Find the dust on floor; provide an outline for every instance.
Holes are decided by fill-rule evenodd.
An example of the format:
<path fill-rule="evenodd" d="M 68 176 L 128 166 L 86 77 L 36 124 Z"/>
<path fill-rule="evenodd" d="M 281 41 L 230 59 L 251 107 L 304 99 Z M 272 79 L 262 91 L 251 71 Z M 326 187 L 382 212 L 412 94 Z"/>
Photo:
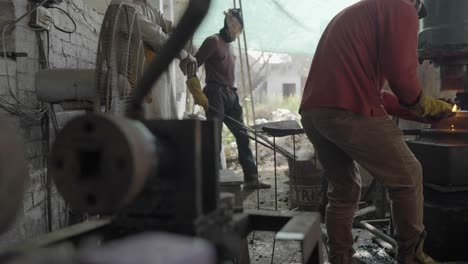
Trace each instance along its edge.
<path fill-rule="evenodd" d="M 269 167 L 265 169 L 260 168 L 260 179 L 273 185 L 271 189 L 262 190 L 244 193 L 244 208 L 249 209 L 275 210 L 275 200 L 278 211 L 285 211 L 290 210 L 289 181 L 287 174 L 287 166 L 283 165 L 278 167 L 276 185 L 276 195 L 275 192 L 275 182 L 274 171 Z M 260 264 L 278 263 L 285 264 L 301 263 L 300 247 L 299 243 L 284 242 L 274 241 L 274 232 L 257 232 L 249 236 L 249 247 L 251 263 Z M 355 241 L 355 248 L 363 263 L 389 264 L 394 262 L 393 258 L 389 256 L 387 252 L 372 242 L 372 234 L 364 230 L 357 229 L 353 230 Z M 326 251 L 324 248 L 323 252 L 326 260 Z"/>

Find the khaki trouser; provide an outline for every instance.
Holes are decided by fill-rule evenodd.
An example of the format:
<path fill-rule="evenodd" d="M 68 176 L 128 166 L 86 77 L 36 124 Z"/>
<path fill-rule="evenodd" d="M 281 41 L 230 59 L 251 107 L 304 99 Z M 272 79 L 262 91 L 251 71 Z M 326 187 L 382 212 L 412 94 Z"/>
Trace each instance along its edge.
<path fill-rule="evenodd" d="M 369 171 L 371 175 L 381 182 L 388 188 L 389 196 L 392 202 L 393 222 L 395 226 L 395 232 L 394 236 L 398 244 L 397 263 L 417 263 L 414 258 L 415 248 L 420 236 L 424 229 L 423 217 L 422 169 L 420 164 L 405 143 L 403 133 L 388 116 L 380 117 L 366 117 L 347 111 L 328 108 L 317 108 L 302 112 L 302 123 L 308 137 L 312 142 L 317 152 L 329 182 L 328 196 L 329 202 L 326 213 L 326 223 L 329 239 L 330 254 L 329 258 L 332 264 L 346 264 L 351 263 L 351 258 L 354 252 L 353 247 L 352 227 L 353 217 L 360 199 L 361 181 L 356 162 Z"/>

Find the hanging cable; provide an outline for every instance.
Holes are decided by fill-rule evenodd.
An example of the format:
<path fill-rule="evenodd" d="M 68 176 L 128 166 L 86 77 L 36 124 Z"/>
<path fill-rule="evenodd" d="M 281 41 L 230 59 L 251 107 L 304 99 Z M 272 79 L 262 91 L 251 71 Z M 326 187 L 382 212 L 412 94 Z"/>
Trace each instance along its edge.
<path fill-rule="evenodd" d="M 35 120 L 41 120 L 44 115 L 47 111 L 47 109 L 38 109 L 24 104 L 20 102 L 13 90 L 11 83 L 9 70 L 7 58 L 8 57 L 4 56 L 4 61 L 5 71 L 9 93 L 16 103 L 12 103 L 3 97 L 0 97 L 0 108 L 2 108 L 6 111 L 12 114 L 20 116 L 29 118 Z M 34 29 L 20 25 L 11 24 L 7 24 L 2 31 L 2 51 L 6 56 L 6 51 L 5 34 L 7 29 L 11 26 L 26 28 L 35 31 L 39 31 L 36 29 Z M 19 21 L 15 22 L 18 23 Z"/>
<path fill-rule="evenodd" d="M 60 27 L 56 25 L 54 20 L 52 19 L 51 18 L 52 25 L 53 23 L 54 28 L 64 33 L 70 34 L 75 33 L 77 29 L 77 25 L 76 23 L 69 13 L 63 9 L 59 7 L 53 6 L 52 6 L 48 8 L 51 9 L 56 9 L 60 11 L 69 18 L 69 19 L 73 24 L 74 27 L 73 30 L 67 30 Z"/>
<path fill-rule="evenodd" d="M 6 53 L 6 49 L 5 36 L 7 30 L 14 27 L 20 27 L 28 29 L 35 31 L 39 31 L 43 29 L 36 29 L 27 27 L 20 25 L 16 25 L 21 21 L 36 11 L 40 7 L 44 5 L 48 0 L 44 0 L 34 7 L 29 11 L 22 15 L 17 19 L 13 21 L 8 23 L 3 27 L 2 32 L 2 52 L 4 56 L 4 60 L 5 72 L 7 79 L 7 83 L 10 95 L 14 99 L 15 103 L 12 103 L 3 97 L 0 97 L 0 107 L 6 111 L 11 114 L 29 118 L 35 120 L 41 120 L 46 113 L 48 109 L 37 109 L 26 105 L 20 102 L 13 90 L 11 83 L 8 64 Z"/>
<path fill-rule="evenodd" d="M 47 41 L 47 68 L 48 68 L 52 67 L 50 65 L 50 35 L 49 31 L 46 31 Z"/>

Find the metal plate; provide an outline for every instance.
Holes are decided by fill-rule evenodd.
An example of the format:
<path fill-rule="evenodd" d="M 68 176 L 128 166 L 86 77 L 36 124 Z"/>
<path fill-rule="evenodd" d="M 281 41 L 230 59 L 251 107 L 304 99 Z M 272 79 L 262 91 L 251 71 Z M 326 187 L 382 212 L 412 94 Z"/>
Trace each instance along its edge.
<path fill-rule="evenodd" d="M 23 198 L 26 181 L 28 177 L 28 172 L 24 149 L 17 137 L 17 133 L 10 127 L 6 124 L 4 120 L 0 120 L 1 127 L 0 128 L 0 212 L 0 233 L 6 230 L 15 218 L 17 211 L 21 205 Z"/>

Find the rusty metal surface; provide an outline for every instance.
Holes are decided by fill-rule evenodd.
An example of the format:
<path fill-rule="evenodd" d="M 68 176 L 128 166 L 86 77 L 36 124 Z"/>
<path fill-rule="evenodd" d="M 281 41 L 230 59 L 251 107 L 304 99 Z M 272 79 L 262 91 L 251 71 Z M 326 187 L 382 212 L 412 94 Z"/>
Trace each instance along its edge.
<path fill-rule="evenodd" d="M 421 163 L 423 168 L 424 178 L 425 183 L 443 186 L 468 186 L 468 177 L 465 175 L 468 170 L 468 164 L 466 160 L 468 157 L 468 112 L 457 112 L 455 117 L 447 119 L 432 125 L 431 129 L 422 129 L 417 139 L 407 141 L 409 147 Z"/>
<path fill-rule="evenodd" d="M 463 132 L 468 133 L 468 111 L 458 111 L 455 116 L 450 118 L 445 119 L 431 125 L 431 129 L 435 129 L 452 131 L 454 132 L 459 131 Z"/>
<path fill-rule="evenodd" d="M 148 176 L 154 171 L 157 162 L 155 138 L 142 124 L 122 118 L 100 115 L 88 115 L 79 117 L 68 123 L 58 136 L 53 146 L 49 163 L 49 173 L 53 178 L 59 192 L 74 210 L 89 213 L 112 214 L 130 203 L 142 189 Z"/>
<path fill-rule="evenodd" d="M 430 60 L 441 60 L 445 58 L 458 58 L 459 56 L 463 56 L 467 54 L 468 54 L 468 45 L 442 45 L 438 47 L 420 47 L 419 52 L 419 57 L 422 58 Z"/>
<path fill-rule="evenodd" d="M 466 250 L 468 227 L 468 204 L 467 200 L 468 194 L 468 165 L 467 161 L 468 157 L 468 111 L 456 112 L 456 116 L 432 125 L 432 129 L 422 129 L 417 139 L 407 141 L 410 148 L 421 163 L 423 168 L 425 201 L 424 206 L 424 224 L 428 234 L 425 244 L 425 252 L 439 261 L 468 261 L 468 255 Z"/>
<path fill-rule="evenodd" d="M 444 186 L 468 186 L 468 178 L 466 173 L 468 170 L 468 163 L 466 162 L 468 155 L 468 144 L 450 143 L 445 138 L 443 144 L 433 139 L 426 140 L 422 139 L 413 140 L 407 141 L 409 147 L 420 162 L 423 168 L 424 182 L 427 183 Z"/>
<path fill-rule="evenodd" d="M 468 2 L 464 0 L 452 0 L 448 1 L 444 0 L 425 0 L 424 3 L 426 7 L 428 15 L 421 21 L 421 30 L 419 36 L 419 46 L 420 56 L 428 57 L 435 56 L 449 56 L 453 54 L 458 57 L 468 54 L 468 49 L 466 48 L 468 44 L 467 15 Z"/>
<path fill-rule="evenodd" d="M 1 127 L 0 128 L 0 213 L 0 233 L 6 230 L 15 218 L 23 200 L 26 182 L 29 175 L 24 147 L 20 143 L 17 133 L 2 117 L 0 120 Z"/>
<path fill-rule="evenodd" d="M 424 178 L 425 183 L 447 186 L 463 186 L 468 185 L 468 177 L 465 176 L 468 169 L 468 163 L 465 162 L 468 157 L 468 112 L 457 112 L 456 116 L 432 125 L 432 129 L 425 129 L 421 130 L 417 139 L 407 141 L 408 145 L 423 166 Z"/>
<path fill-rule="evenodd" d="M 468 206 L 453 201 L 440 201 L 428 196 L 425 190 L 424 219 L 425 219 L 424 223 L 427 233 L 427 237 L 425 243 L 425 251 L 430 255 L 439 261 L 468 261 L 468 253 L 467 249 L 468 241 Z M 468 192 L 464 192 L 464 198 L 458 201 L 465 201 L 468 196 Z"/>

